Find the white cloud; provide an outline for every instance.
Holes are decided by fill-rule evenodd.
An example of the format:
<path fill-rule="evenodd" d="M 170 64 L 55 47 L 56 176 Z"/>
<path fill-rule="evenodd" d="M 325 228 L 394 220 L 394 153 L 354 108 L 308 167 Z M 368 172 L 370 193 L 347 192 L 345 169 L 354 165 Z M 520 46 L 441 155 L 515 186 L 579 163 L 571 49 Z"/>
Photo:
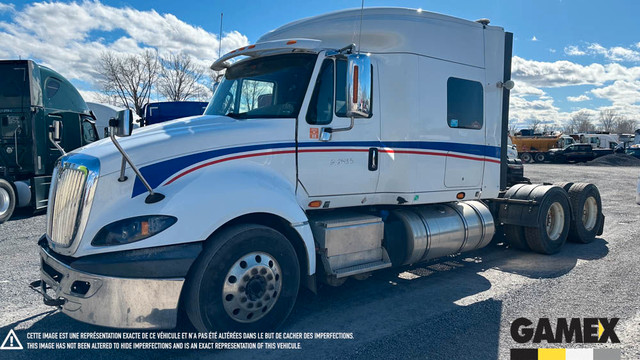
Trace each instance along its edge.
<path fill-rule="evenodd" d="M 581 50 L 576 46 L 571 45 L 564 48 L 565 55 L 566 54 L 572 56 L 579 56 L 587 54 L 585 52 Z"/>
<path fill-rule="evenodd" d="M 10 3 L 8 4 L 0 3 L 0 13 L 8 12 L 12 12 L 16 9 L 15 8 L 14 4 Z"/>
<path fill-rule="evenodd" d="M 552 48 L 549 48 L 549 52 L 552 53 L 556 53 L 556 49 Z"/>
<path fill-rule="evenodd" d="M 592 99 L 588 96 L 583 94 L 582 95 L 576 96 L 568 96 L 567 99 L 568 101 L 573 102 L 581 102 L 589 100 L 591 100 Z"/>
<path fill-rule="evenodd" d="M 512 62 L 512 76 L 516 82 L 520 81 L 535 87 L 561 87 L 575 85 L 593 85 L 600 86 L 609 81 L 614 81 L 620 79 L 636 79 L 640 78 L 640 66 L 632 67 L 628 67 L 615 63 L 603 65 L 596 63 L 588 65 L 583 65 L 564 60 L 553 62 L 544 62 L 524 59 L 514 55 Z"/>
<path fill-rule="evenodd" d="M 510 122 L 522 128 L 528 127 L 530 120 L 535 119 L 558 129 L 562 128 L 564 123 L 574 114 L 579 111 L 585 111 L 597 118 L 600 110 L 607 108 L 613 109 L 619 114 L 632 119 L 640 119 L 640 66 L 629 67 L 616 63 L 583 65 L 567 61 L 546 62 L 524 59 L 514 55 L 512 62 L 512 77 L 516 84 L 511 93 L 510 104 Z M 563 110 L 555 104 L 554 98 L 545 92 L 545 88 L 566 88 L 579 85 L 591 87 L 588 94 L 577 96 L 568 96 L 567 100 L 582 105 Z M 609 101 L 611 103 L 597 107 L 588 102 L 593 98 L 588 95 Z"/>
<path fill-rule="evenodd" d="M 540 41 L 536 38 L 535 34 L 531 39 L 531 41 L 535 41 L 534 42 L 536 41 Z"/>
<path fill-rule="evenodd" d="M 627 80 L 618 80 L 608 86 L 591 90 L 591 93 L 597 97 L 609 100 L 615 105 L 617 104 L 624 105 L 631 105 L 636 103 L 640 103 L 640 80 L 631 81 Z"/>
<path fill-rule="evenodd" d="M 617 62 L 640 62 L 640 51 L 630 48 L 634 46 L 640 49 L 640 47 L 636 44 L 628 48 L 620 46 L 616 46 L 609 48 L 607 48 L 597 43 L 591 43 L 582 48 L 578 46 L 573 45 L 565 47 L 565 54 L 572 56 L 592 55 L 594 56 L 599 55 L 610 61 Z"/>
<path fill-rule="evenodd" d="M 97 78 L 96 65 L 101 53 L 105 51 L 114 51 L 121 54 L 136 53 L 148 48 L 156 48 L 161 55 L 172 52 L 182 52 L 194 58 L 195 62 L 201 66 L 208 68 L 217 57 L 219 41 L 217 34 L 210 33 L 200 27 L 189 24 L 170 14 L 160 14 L 154 10 L 142 11 L 126 7 L 120 8 L 103 4 L 98 1 L 86 1 L 78 3 L 42 2 L 29 4 L 16 11 L 13 6 L 0 4 L 0 9 L 10 9 L 12 13 L 10 22 L 0 22 L 0 58 L 31 58 L 55 69 L 66 77 L 87 82 L 95 85 Z M 222 41 L 222 53 L 248 44 L 248 38 L 235 30 L 224 34 Z M 111 41 L 96 37 L 94 32 L 112 33 L 119 38 Z"/>
<path fill-rule="evenodd" d="M 546 93 L 542 90 L 538 88 L 531 86 L 524 82 L 516 82 L 516 83 L 514 87 L 511 92 L 511 95 L 518 96 L 528 96 L 532 95 L 539 96 L 544 96 Z"/>

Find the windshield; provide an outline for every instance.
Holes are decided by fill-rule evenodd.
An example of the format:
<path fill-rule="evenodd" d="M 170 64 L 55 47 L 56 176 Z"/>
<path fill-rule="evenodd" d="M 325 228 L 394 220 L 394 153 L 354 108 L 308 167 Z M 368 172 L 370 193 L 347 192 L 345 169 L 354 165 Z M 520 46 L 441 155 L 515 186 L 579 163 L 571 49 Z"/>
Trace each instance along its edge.
<path fill-rule="evenodd" d="M 317 55 L 313 54 L 284 54 L 244 61 L 227 69 L 224 78 L 217 87 L 212 99 L 205 111 L 204 115 L 224 115 L 236 118 L 297 118 L 304 97 Z"/>
<path fill-rule="evenodd" d="M 30 106 L 29 87 L 29 75 L 26 63 L 22 64 L 8 63 L 0 64 L 0 108 L 20 108 Z"/>

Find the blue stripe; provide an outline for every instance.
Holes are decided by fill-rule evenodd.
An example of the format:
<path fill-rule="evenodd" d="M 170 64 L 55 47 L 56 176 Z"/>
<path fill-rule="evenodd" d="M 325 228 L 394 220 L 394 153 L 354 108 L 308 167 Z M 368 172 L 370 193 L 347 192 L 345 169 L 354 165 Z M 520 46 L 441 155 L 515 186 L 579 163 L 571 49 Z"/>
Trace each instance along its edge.
<path fill-rule="evenodd" d="M 220 149 L 193 154 L 175 158 L 163 161 L 140 168 L 141 173 L 149 183 L 150 186 L 155 189 L 172 175 L 195 164 L 211 159 L 228 155 L 259 150 L 288 148 L 295 147 L 295 142 L 290 143 L 260 144 Z M 132 193 L 132 198 L 147 191 L 143 183 L 136 177 Z"/>
<path fill-rule="evenodd" d="M 152 188 L 156 188 L 170 177 L 184 169 L 201 162 L 224 156 L 241 153 L 261 150 L 291 148 L 296 146 L 295 142 L 287 143 L 274 143 L 234 147 L 214 150 L 179 157 L 163 161 L 143 167 L 139 169 Z M 297 145 L 301 148 L 318 147 L 369 147 L 401 149 L 412 149 L 429 150 L 450 151 L 479 156 L 483 156 L 500 159 L 500 147 L 469 144 L 443 142 L 391 141 L 386 142 L 376 141 L 345 141 L 343 142 L 302 142 Z M 132 197 L 145 193 L 146 189 L 140 180 L 136 178 L 132 193 Z"/>
<path fill-rule="evenodd" d="M 440 142 L 410 141 L 379 141 L 347 142 L 335 142 L 303 142 L 298 144 L 299 148 L 312 147 L 320 147 L 324 146 L 337 147 L 343 146 L 348 147 L 376 147 L 381 148 L 383 147 L 395 149 L 410 149 L 429 150 L 450 151 L 479 156 L 491 157 L 500 159 L 500 147 L 460 143 Z"/>

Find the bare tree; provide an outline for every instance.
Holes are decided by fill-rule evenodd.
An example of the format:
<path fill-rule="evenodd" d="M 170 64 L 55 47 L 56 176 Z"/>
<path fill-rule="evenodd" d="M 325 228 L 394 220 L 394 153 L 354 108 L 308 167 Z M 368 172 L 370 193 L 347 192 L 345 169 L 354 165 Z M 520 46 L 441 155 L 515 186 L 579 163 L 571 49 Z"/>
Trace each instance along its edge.
<path fill-rule="evenodd" d="M 573 115 L 571 121 L 575 123 L 577 132 L 582 133 L 592 132 L 595 130 L 595 126 L 594 126 L 591 118 L 591 114 L 585 111 L 580 111 Z"/>
<path fill-rule="evenodd" d="M 579 125 L 581 116 L 582 115 L 578 116 L 579 112 L 578 114 L 574 114 L 565 124 L 563 128 L 563 132 L 566 134 L 573 134 L 577 132 Z"/>
<path fill-rule="evenodd" d="M 615 133 L 620 134 L 633 134 L 636 129 L 637 124 L 637 120 L 627 119 L 624 117 L 620 116 L 617 120 L 615 126 Z"/>
<path fill-rule="evenodd" d="M 602 131 L 608 132 L 612 132 L 614 131 L 619 117 L 615 110 L 611 109 L 605 109 L 600 111 L 599 120 Z"/>
<path fill-rule="evenodd" d="M 541 120 L 534 118 L 529 120 L 529 124 L 531 129 L 534 134 L 538 132 L 538 129 L 542 122 Z"/>
<path fill-rule="evenodd" d="M 157 57 L 153 51 L 148 50 L 140 54 L 136 55 L 119 56 L 111 52 L 105 52 L 100 56 L 98 70 L 101 76 L 100 83 L 102 91 L 105 95 L 113 98 L 117 98 L 119 103 L 126 107 L 132 107 L 139 116 L 143 116 L 143 108 L 149 101 L 151 91 L 155 84 L 158 75 L 159 65 Z"/>
<path fill-rule="evenodd" d="M 203 82 L 205 79 L 205 70 L 201 67 L 194 63 L 192 58 L 184 53 L 178 54 L 170 54 L 168 57 L 160 59 L 161 67 L 157 88 L 159 93 L 167 99 L 171 101 L 202 100 L 209 96 L 207 87 Z"/>
<path fill-rule="evenodd" d="M 514 135 L 516 134 L 517 130 L 517 126 L 518 126 L 516 121 L 510 121 L 509 124 L 509 134 Z"/>

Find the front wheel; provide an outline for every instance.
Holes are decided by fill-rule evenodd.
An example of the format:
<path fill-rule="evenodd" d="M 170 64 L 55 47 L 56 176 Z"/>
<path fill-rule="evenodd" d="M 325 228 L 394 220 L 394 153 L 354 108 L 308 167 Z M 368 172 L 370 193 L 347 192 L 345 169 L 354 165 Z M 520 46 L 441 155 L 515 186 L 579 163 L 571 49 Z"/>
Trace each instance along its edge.
<path fill-rule="evenodd" d="M 9 182 L 4 179 L 0 178 L 0 224 L 1 224 L 10 219 L 15 209 L 16 205 L 16 197 L 15 192 L 12 186 Z"/>
<path fill-rule="evenodd" d="M 279 326 L 287 317 L 295 304 L 300 281 L 300 268 L 294 248 L 282 234 L 268 227 L 257 225 L 239 225 L 224 230 L 214 236 L 196 262 L 186 286 L 186 311 L 189 318 L 198 331 L 239 331 L 254 332 L 272 330 Z"/>

